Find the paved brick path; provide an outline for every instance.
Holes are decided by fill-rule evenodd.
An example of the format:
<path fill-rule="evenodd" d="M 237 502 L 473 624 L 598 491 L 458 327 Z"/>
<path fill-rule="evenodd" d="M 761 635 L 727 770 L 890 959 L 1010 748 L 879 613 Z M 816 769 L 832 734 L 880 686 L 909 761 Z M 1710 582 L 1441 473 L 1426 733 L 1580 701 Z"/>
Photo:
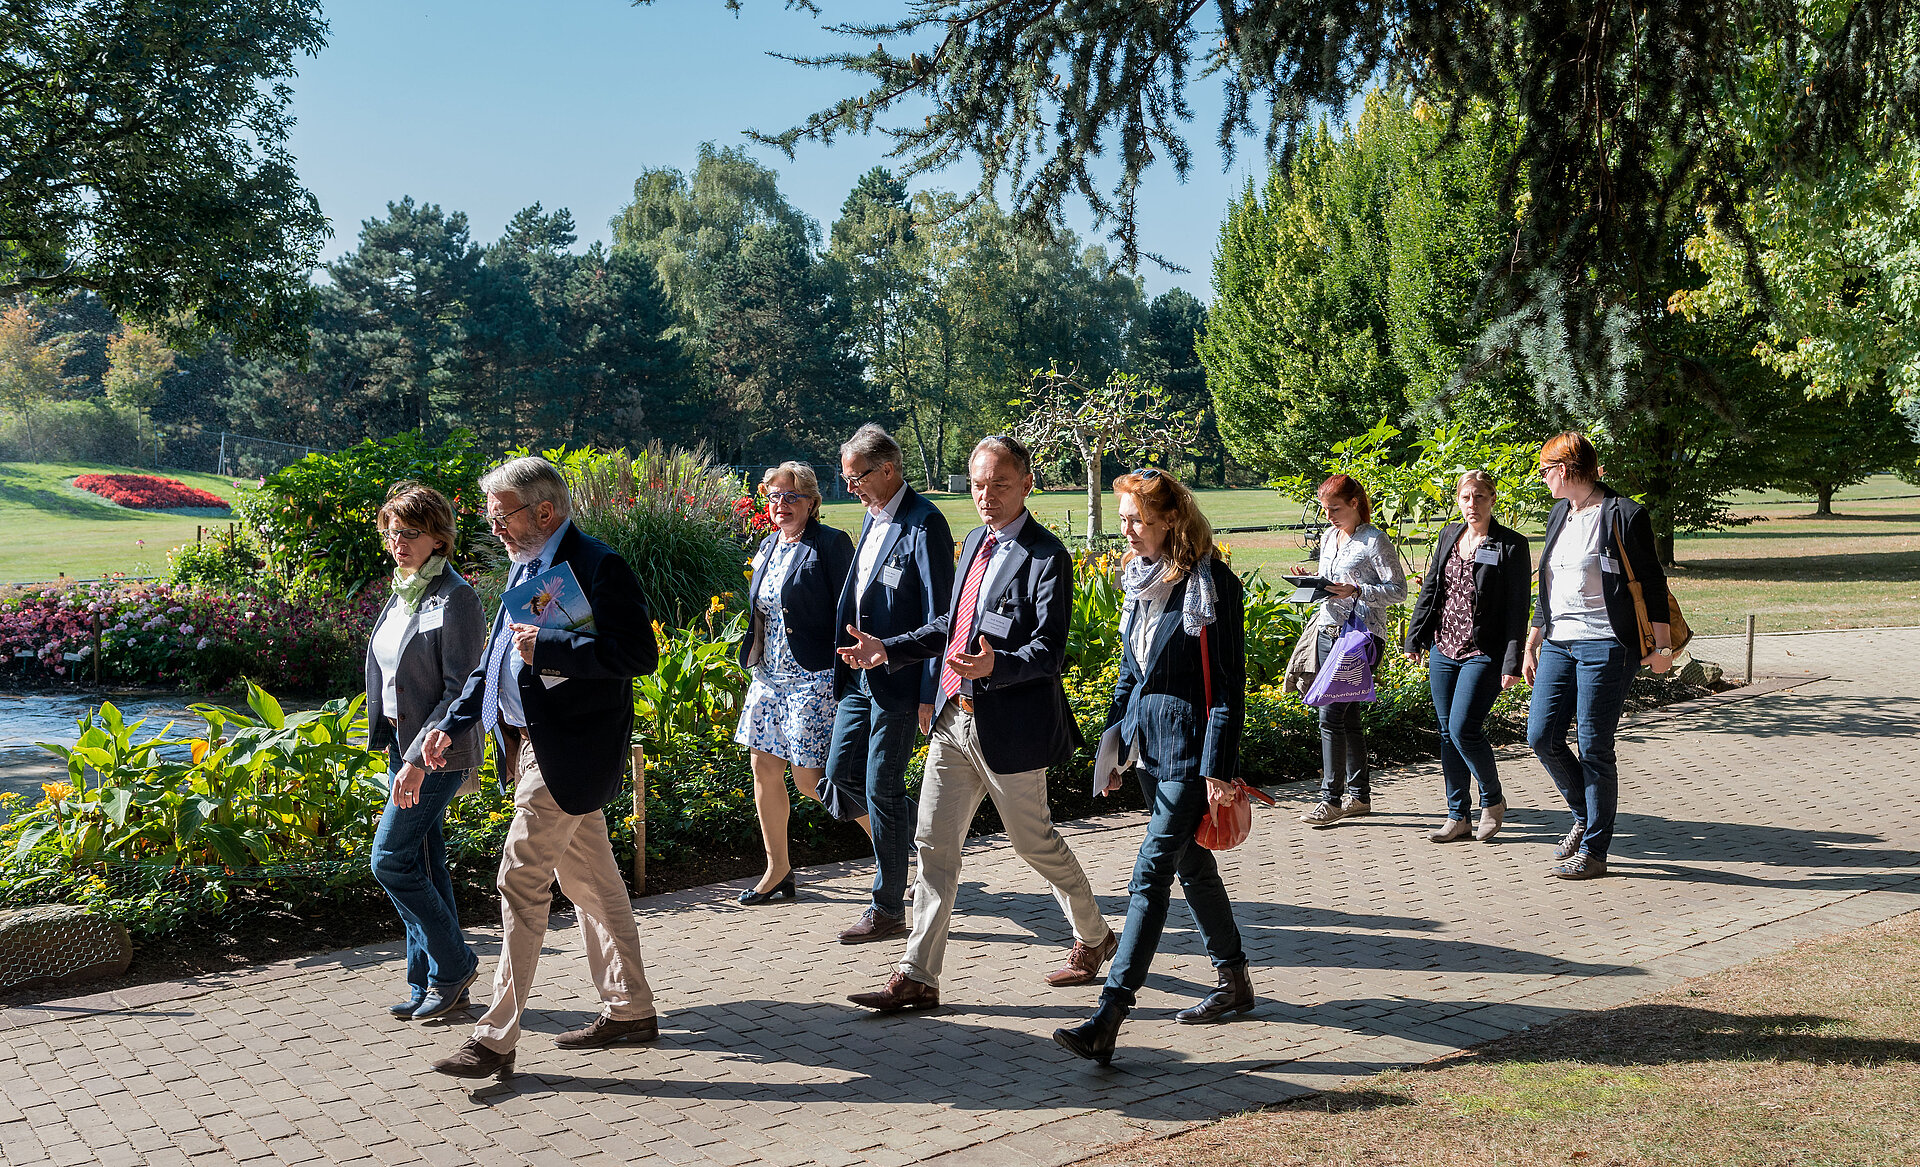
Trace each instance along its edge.
<path fill-rule="evenodd" d="M 1760 672 L 1830 677 L 1635 723 L 1623 737 L 1623 808 L 1610 879 L 1560 884 L 1539 875 L 1565 821 L 1539 768 L 1510 754 L 1503 775 L 1515 811 L 1494 845 L 1426 843 L 1441 797 L 1434 767 L 1411 767 L 1378 781 L 1374 817 L 1315 833 L 1293 822 L 1305 790 L 1258 818 L 1253 838 L 1225 864 L 1265 1005 L 1242 1022 L 1182 1028 L 1170 1018 L 1212 979 L 1180 907 L 1111 1071 L 1070 1059 L 1049 1040 L 1052 1027 L 1088 1013 L 1098 989 L 1050 990 L 1040 982 L 1070 938 L 1044 886 L 995 838 L 970 847 L 941 1011 L 886 1019 L 863 1014 L 842 997 L 883 979 L 898 946 L 840 947 L 830 935 L 858 909 L 865 878 L 857 866 L 810 871 L 799 904 L 742 910 L 723 887 L 646 899 L 638 909 L 665 1027 L 658 1045 L 578 1054 L 552 1049 L 545 1036 L 586 1019 L 592 996 L 573 928 L 553 933 L 515 1080 L 474 1090 L 426 1071 L 429 1058 L 457 1046 L 467 1027 L 393 1024 L 382 1012 L 400 979 L 392 947 L 328 954 L 203 984 L 161 985 L 0 1013 L 0 1158 L 9 1164 L 356 1163 L 1065 1163 L 1109 1143 L 1301 1093 L 1382 1068 L 1416 1062 L 1577 1009 L 1613 1004 L 1796 942 L 1919 908 L 1920 630 L 1765 638 Z M 1079 824 L 1070 835 L 1116 924 L 1141 824 L 1135 815 Z M 1702 648 L 1732 663 L 1735 645 Z"/>

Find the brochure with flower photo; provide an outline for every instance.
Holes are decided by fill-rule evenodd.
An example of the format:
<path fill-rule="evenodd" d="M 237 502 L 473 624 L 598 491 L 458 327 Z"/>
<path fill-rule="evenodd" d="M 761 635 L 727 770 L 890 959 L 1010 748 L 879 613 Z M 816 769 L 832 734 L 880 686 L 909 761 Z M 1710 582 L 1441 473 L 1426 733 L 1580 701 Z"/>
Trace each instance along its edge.
<path fill-rule="evenodd" d="M 509 622 L 586 634 L 592 634 L 594 624 L 592 610 L 570 566 L 563 561 L 503 593 L 502 600 Z"/>

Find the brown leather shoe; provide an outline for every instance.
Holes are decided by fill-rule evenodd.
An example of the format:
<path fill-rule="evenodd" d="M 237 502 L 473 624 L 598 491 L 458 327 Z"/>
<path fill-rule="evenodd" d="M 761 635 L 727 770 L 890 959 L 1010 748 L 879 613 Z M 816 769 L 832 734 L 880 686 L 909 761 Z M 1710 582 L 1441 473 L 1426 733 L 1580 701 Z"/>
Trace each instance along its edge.
<path fill-rule="evenodd" d="M 910 926 L 905 917 L 888 917 L 875 908 L 869 906 L 856 923 L 837 934 L 839 941 L 845 945 L 875 941 L 910 932 Z"/>
<path fill-rule="evenodd" d="M 939 1006 L 939 996 L 937 987 L 924 984 L 896 971 L 891 976 L 883 990 L 849 995 L 848 1000 L 857 1005 L 884 1013 L 906 1010 L 926 1010 Z"/>
<path fill-rule="evenodd" d="M 440 1073 L 459 1078 L 475 1079 L 491 1077 L 506 1078 L 512 1076 L 516 1051 L 496 1052 L 476 1039 L 470 1039 L 457 1052 L 432 1064 L 432 1069 Z"/>
<path fill-rule="evenodd" d="M 1063 967 L 1045 975 L 1046 982 L 1056 988 L 1089 984 L 1097 978 L 1104 963 L 1117 951 L 1118 935 L 1110 930 L 1108 938 L 1097 946 L 1089 947 L 1076 940 Z"/>
<path fill-rule="evenodd" d="M 615 1020 L 602 1014 L 586 1027 L 557 1035 L 553 1042 L 558 1047 L 568 1049 L 584 1049 L 601 1048 L 613 1045 L 651 1042 L 658 1038 L 658 1017 L 624 1020 Z"/>

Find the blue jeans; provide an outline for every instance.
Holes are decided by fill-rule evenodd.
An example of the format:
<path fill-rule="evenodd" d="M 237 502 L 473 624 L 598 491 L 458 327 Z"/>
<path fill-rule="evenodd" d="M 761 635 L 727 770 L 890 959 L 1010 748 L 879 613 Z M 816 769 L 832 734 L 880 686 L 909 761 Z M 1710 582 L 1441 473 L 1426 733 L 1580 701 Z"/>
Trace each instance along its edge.
<path fill-rule="evenodd" d="M 864 791 L 877 868 L 872 887 L 872 908 L 891 919 L 905 916 L 904 894 L 918 811 L 905 789 L 905 775 L 913 753 L 918 726 L 918 707 L 901 712 L 888 711 L 864 692 L 849 693 L 838 703 L 825 777 L 842 791 Z"/>
<path fill-rule="evenodd" d="M 1605 861 L 1614 828 L 1618 797 L 1615 735 L 1629 685 L 1640 663 L 1615 639 L 1547 642 L 1542 644 L 1532 692 L 1528 726 L 1528 742 L 1569 806 L 1583 834 L 1578 850 L 1593 859 Z M 1568 747 L 1567 736 L 1571 723 L 1578 721 L 1578 758 Z"/>
<path fill-rule="evenodd" d="M 1151 815 L 1129 886 L 1130 900 L 1127 918 L 1102 996 L 1131 1008 L 1160 942 L 1169 909 L 1171 884 L 1176 874 L 1212 965 L 1218 970 L 1247 963 L 1232 908 L 1213 853 L 1195 842 L 1195 831 L 1209 809 L 1207 781 L 1197 775 L 1186 781 L 1159 781 L 1140 766 L 1135 769 Z"/>
<path fill-rule="evenodd" d="M 417 804 L 404 810 L 388 800 L 374 838 L 371 862 L 373 874 L 392 901 L 405 927 L 408 983 L 418 988 L 458 984 L 468 978 L 478 965 L 478 956 L 465 940 L 459 925 L 457 904 L 447 864 L 442 825 L 444 811 L 467 776 L 467 770 L 429 772 L 421 787 Z"/>
<path fill-rule="evenodd" d="M 1441 740 L 1440 753 L 1449 818 L 1467 820 L 1471 809 L 1470 777 L 1479 779 L 1482 808 L 1504 802 L 1493 750 L 1484 733 L 1484 722 L 1500 690 L 1500 666 L 1485 652 L 1464 660 L 1454 660 L 1436 647 L 1431 648 L 1428 661 L 1430 688 Z"/>

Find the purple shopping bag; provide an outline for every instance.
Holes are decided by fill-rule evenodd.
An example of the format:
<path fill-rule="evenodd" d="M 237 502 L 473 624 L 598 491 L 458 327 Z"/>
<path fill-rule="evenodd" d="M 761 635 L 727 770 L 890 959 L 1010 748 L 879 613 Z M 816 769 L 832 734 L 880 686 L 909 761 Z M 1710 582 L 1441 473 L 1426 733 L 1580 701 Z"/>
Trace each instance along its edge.
<path fill-rule="evenodd" d="M 1374 670 L 1380 656 L 1380 643 L 1356 614 L 1350 614 L 1325 659 L 1321 661 L 1313 682 L 1303 696 L 1303 702 L 1311 707 L 1348 702 L 1373 702 L 1376 698 Z"/>

